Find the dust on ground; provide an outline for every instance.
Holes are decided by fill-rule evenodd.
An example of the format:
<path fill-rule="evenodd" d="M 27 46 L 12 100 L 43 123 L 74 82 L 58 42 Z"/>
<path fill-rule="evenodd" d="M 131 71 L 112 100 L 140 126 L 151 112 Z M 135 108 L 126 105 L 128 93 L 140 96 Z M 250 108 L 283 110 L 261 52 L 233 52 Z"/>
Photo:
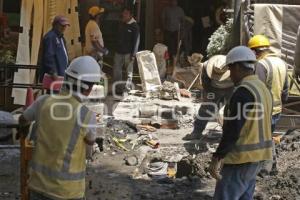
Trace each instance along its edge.
<path fill-rule="evenodd" d="M 133 151 L 125 152 L 121 150 L 113 149 L 95 154 L 93 161 L 88 163 L 86 181 L 86 191 L 87 199 L 92 200 L 115 200 L 119 199 L 130 200 L 137 200 L 141 199 L 154 200 L 173 199 L 177 200 L 192 199 L 202 199 L 206 200 L 213 199 L 215 180 L 208 174 L 207 169 L 211 156 L 210 148 L 216 148 L 216 141 L 203 141 L 195 148 L 195 144 L 183 145 L 163 145 L 157 150 L 141 151 L 141 149 Z M 255 199 L 271 200 L 299 200 L 300 198 L 300 147 L 299 143 L 300 139 L 300 135 L 298 132 L 285 136 L 280 145 L 276 147 L 278 155 L 278 167 L 279 173 L 274 176 L 267 176 L 263 178 L 258 177 L 255 195 Z M 142 159 L 141 152 L 148 155 L 149 151 L 163 155 L 163 160 L 177 160 L 177 178 L 173 179 L 155 179 L 150 177 L 146 174 L 141 174 L 135 177 L 138 166 L 129 166 L 125 164 L 124 158 L 131 155 L 135 155 Z M 20 199 L 18 185 L 8 182 L 13 178 L 4 173 L 7 169 L 7 164 L 3 170 L 4 165 L 0 164 L 1 173 L 0 176 L 0 199 L 7 200 Z M 16 169 L 13 171 L 18 171 L 17 163 L 12 164 Z M 19 177 L 14 176 L 16 184 Z M 211 144 L 207 147 L 208 142 Z"/>

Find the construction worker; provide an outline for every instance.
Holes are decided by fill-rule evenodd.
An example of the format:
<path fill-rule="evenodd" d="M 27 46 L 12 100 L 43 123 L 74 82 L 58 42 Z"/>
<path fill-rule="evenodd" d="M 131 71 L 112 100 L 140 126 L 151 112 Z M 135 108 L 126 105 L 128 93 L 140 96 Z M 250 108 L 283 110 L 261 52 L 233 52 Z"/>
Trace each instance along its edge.
<path fill-rule="evenodd" d="M 89 12 L 90 19 L 87 24 L 85 28 L 85 55 L 89 55 L 91 56 L 100 63 L 102 64 L 103 60 L 103 55 L 106 55 L 110 52 L 104 46 L 104 42 L 103 40 L 102 33 L 98 25 L 98 24 L 100 20 L 100 14 L 104 12 L 104 8 L 98 7 L 99 6 L 94 6 L 89 9 L 88 14 Z"/>
<path fill-rule="evenodd" d="M 234 85 L 230 79 L 230 73 L 227 66 L 225 64 L 226 60 L 226 56 L 222 55 L 218 55 L 211 57 L 208 61 L 204 62 L 202 71 L 201 78 L 202 85 L 204 89 L 204 101 L 201 105 L 199 109 L 198 114 L 195 118 L 193 132 L 187 135 L 182 139 L 189 140 L 200 139 L 205 128 L 209 120 L 215 117 L 215 115 L 220 108 L 224 105 L 231 95 L 233 90 Z"/>
<path fill-rule="evenodd" d="M 19 120 L 21 125 L 25 125 L 32 121 L 36 121 L 36 134 L 35 147 L 32 158 L 29 182 L 30 196 L 30 200 L 45 199 L 49 200 L 54 199 L 83 199 L 85 191 L 86 148 L 94 144 L 96 133 L 96 116 L 85 106 L 81 104 L 84 98 L 89 95 L 94 84 L 100 81 L 100 68 L 98 63 L 91 56 L 83 56 L 77 58 L 72 61 L 67 69 L 63 87 L 59 94 L 55 95 L 44 95 L 38 98 L 29 108 L 24 111 Z"/>
<path fill-rule="evenodd" d="M 272 132 L 274 132 L 276 124 L 279 121 L 282 110 L 282 102 L 286 101 L 288 97 L 288 79 L 287 66 L 285 62 L 281 58 L 275 54 L 271 52 L 269 39 L 263 35 L 255 35 L 250 39 L 248 43 L 248 47 L 252 49 L 255 53 L 258 61 L 255 67 L 255 72 L 262 81 L 266 84 L 267 88 L 271 91 L 273 98 L 272 126 Z"/>
<path fill-rule="evenodd" d="M 178 46 L 179 34 L 185 15 L 184 11 L 183 10 L 179 5 L 178 7 L 178 1 L 176 0 L 171 0 L 167 6 L 163 9 L 161 19 L 162 17 L 162 25 L 164 32 L 164 42 L 165 44 L 168 48 L 171 60 L 172 64 L 174 59 L 176 55 Z"/>
<path fill-rule="evenodd" d="M 214 199 L 219 200 L 244 199 L 253 199 L 253 194 L 255 189 L 256 177 L 264 161 L 272 159 L 272 140 L 271 131 L 272 97 L 269 91 L 265 85 L 254 73 L 254 67 L 256 60 L 255 54 L 248 47 L 242 46 L 238 46 L 231 50 L 226 57 L 226 64 L 229 68 L 230 72 L 230 76 L 236 87 L 229 102 L 225 108 L 224 114 L 223 135 L 219 145 L 216 151 L 213 155 L 209 168 L 210 173 L 217 181 L 215 190 Z M 220 175 L 218 171 L 223 163 Z"/>
<path fill-rule="evenodd" d="M 252 49 L 255 53 L 258 61 L 255 67 L 255 72 L 262 81 L 266 84 L 267 88 L 271 91 L 273 99 L 272 123 L 271 126 L 272 134 L 275 130 L 276 125 L 279 120 L 282 110 L 282 103 L 288 100 L 288 88 L 289 90 L 288 79 L 287 66 L 285 62 L 281 58 L 275 54 L 271 52 L 270 47 L 270 41 L 266 36 L 262 35 L 256 35 L 249 39 L 248 47 Z M 264 176 L 270 174 L 277 174 L 277 161 L 276 157 L 275 144 L 273 146 L 273 161 L 266 161 L 259 175 Z"/>

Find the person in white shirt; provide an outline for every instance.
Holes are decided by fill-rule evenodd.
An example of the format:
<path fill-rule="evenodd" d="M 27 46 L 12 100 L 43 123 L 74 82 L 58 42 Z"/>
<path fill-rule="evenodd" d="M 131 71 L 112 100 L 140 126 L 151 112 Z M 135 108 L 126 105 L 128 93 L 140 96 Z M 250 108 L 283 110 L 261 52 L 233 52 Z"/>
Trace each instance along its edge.
<path fill-rule="evenodd" d="M 104 8 L 98 7 L 99 6 L 94 6 L 89 9 L 89 11 L 90 19 L 87 24 L 85 30 L 85 45 L 84 54 L 87 55 L 91 56 L 97 61 L 102 64 L 103 55 L 106 55 L 110 52 L 104 46 L 104 42 L 103 40 L 102 33 L 98 25 L 99 20 L 100 18 L 100 14 L 104 12 Z"/>

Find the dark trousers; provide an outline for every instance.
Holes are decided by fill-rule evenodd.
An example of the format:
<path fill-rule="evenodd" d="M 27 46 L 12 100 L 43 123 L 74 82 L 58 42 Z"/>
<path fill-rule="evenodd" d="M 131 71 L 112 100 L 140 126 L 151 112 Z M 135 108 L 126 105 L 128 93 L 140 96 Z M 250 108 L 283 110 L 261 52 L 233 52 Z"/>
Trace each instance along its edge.
<path fill-rule="evenodd" d="M 212 91 L 205 92 L 204 97 L 204 101 L 201 105 L 198 112 L 197 116 L 195 118 L 194 125 L 193 134 L 202 134 L 208 122 L 215 119 L 217 113 L 222 106 L 226 104 L 226 103 L 229 99 L 232 93 L 232 89 L 223 89 L 222 91 L 220 90 Z"/>
<path fill-rule="evenodd" d="M 165 44 L 168 48 L 168 51 L 171 57 L 171 58 L 176 55 L 177 51 L 178 39 L 178 31 L 165 31 L 164 34 L 164 40 Z"/>

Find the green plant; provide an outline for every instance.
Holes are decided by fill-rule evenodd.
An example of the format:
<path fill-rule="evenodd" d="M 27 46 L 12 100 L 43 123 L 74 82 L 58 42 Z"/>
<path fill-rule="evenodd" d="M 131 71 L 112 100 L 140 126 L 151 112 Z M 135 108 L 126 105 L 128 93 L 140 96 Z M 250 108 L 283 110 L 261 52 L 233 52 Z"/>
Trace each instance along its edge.
<path fill-rule="evenodd" d="M 211 36 L 209 39 L 209 43 L 207 47 L 207 51 L 208 57 L 219 54 L 226 54 L 229 50 L 231 46 L 231 35 L 233 24 L 233 19 L 231 18 L 229 19 L 228 19 L 225 25 L 221 25 Z"/>
<path fill-rule="evenodd" d="M 7 50 L 2 50 L 4 49 L 0 50 L 0 63 L 5 64 L 10 64 L 15 63 L 15 57 L 13 53 L 11 52 L 13 51 Z"/>

